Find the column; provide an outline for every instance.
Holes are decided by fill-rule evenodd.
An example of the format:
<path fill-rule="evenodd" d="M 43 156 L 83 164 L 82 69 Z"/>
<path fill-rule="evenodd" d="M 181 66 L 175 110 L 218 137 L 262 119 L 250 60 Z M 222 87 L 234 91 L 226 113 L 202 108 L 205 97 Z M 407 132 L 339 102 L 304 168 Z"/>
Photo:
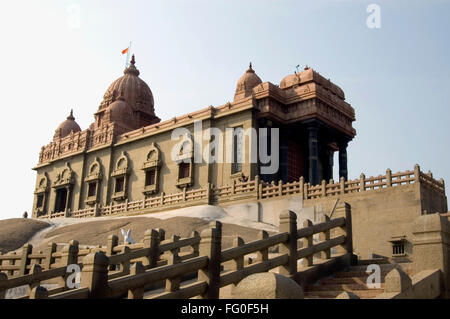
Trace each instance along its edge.
<path fill-rule="evenodd" d="M 329 179 L 333 179 L 333 173 L 334 155 L 334 151 L 330 148 L 328 148 L 327 153 L 327 168 L 326 166 L 327 172 L 327 183 Z"/>
<path fill-rule="evenodd" d="M 312 185 L 316 185 L 319 183 L 318 178 L 318 127 L 316 126 L 309 126 L 308 129 L 308 133 L 309 163 L 309 183 Z"/>
<path fill-rule="evenodd" d="M 348 179 L 347 162 L 347 152 L 348 140 L 344 139 L 339 142 L 339 177 L 344 177 L 345 181 L 346 180 Z"/>

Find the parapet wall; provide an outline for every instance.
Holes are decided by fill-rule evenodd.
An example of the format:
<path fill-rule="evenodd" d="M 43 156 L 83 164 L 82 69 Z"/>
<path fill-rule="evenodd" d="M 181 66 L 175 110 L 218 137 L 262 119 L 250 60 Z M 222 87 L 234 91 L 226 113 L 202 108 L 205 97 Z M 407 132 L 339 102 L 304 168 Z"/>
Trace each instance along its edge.
<path fill-rule="evenodd" d="M 304 199 L 303 208 L 318 206 L 326 213 L 331 211 L 337 199 L 349 203 L 352 210 L 352 217 L 354 248 L 354 253 L 365 259 L 371 258 L 373 254 L 388 257 L 396 257 L 409 258 L 412 254 L 413 247 L 412 240 L 412 225 L 415 219 L 423 214 L 447 211 L 447 200 L 443 181 L 438 182 L 433 179 L 431 173 L 425 174 L 421 172 L 417 164 L 415 170 L 402 173 L 390 174 L 396 176 L 396 182 L 386 180 L 386 176 L 390 176 L 389 172 L 384 176 L 365 178 L 362 174 L 359 185 L 352 187 L 359 190 L 355 192 L 350 192 L 332 197 L 322 197 L 311 199 Z M 404 253 L 397 256 L 393 254 L 392 242 L 396 241 L 404 243 Z M 367 190 L 367 184 L 362 187 L 364 178 L 366 183 L 370 180 L 371 185 L 380 183 L 384 186 L 375 188 L 371 187 Z M 356 184 L 357 181 L 351 181 L 347 183 Z"/>

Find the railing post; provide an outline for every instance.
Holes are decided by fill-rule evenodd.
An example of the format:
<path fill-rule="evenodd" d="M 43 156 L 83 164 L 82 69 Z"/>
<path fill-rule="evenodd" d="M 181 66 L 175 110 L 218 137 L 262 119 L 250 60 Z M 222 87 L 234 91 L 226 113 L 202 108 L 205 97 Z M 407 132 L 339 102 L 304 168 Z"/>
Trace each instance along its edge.
<path fill-rule="evenodd" d="M 177 278 L 170 278 L 166 279 L 166 284 L 165 291 L 168 292 L 172 292 L 178 290 L 180 287 L 180 277 L 175 277 Z M 167 265 L 172 265 L 177 264 L 181 262 L 181 260 L 178 254 L 180 249 L 178 248 L 174 248 L 169 251 L 167 261 L 168 261 Z M 180 237 L 176 235 L 175 234 L 172 238 L 172 242 L 175 243 L 179 241 Z"/>
<path fill-rule="evenodd" d="M 282 180 L 279 180 L 278 183 L 278 196 L 280 196 L 281 198 L 282 194 L 282 188 L 283 184 Z"/>
<path fill-rule="evenodd" d="M 321 242 L 328 241 L 330 240 L 330 229 L 327 230 L 319 234 L 319 238 Z M 330 259 L 331 257 L 331 248 L 329 248 L 325 250 L 321 252 L 320 253 L 321 259 Z M 329 216 L 325 215 L 323 215 L 321 219 L 321 222 L 324 223 L 328 223 L 330 220 Z"/>
<path fill-rule="evenodd" d="M 122 263 L 121 265 L 122 275 L 128 275 L 130 272 L 130 255 L 131 251 L 129 246 L 123 246 L 121 253 L 122 254 L 126 257 L 123 258 L 125 259 Z"/>
<path fill-rule="evenodd" d="M 262 184 L 260 180 L 259 182 L 258 189 L 258 195 L 259 199 L 262 199 L 263 197 L 263 182 Z"/>
<path fill-rule="evenodd" d="M 156 231 L 158 232 L 159 238 L 159 243 L 160 243 L 165 240 L 165 230 L 161 228 L 157 228 Z"/>
<path fill-rule="evenodd" d="M 16 265 L 16 259 L 10 259 L 9 261 L 9 265 L 13 266 Z M 13 275 L 17 274 L 17 271 L 14 270 L 10 270 L 8 271 L 10 276 L 15 276 Z M 11 252 L 13 253 L 9 253 L 10 255 L 15 256 L 17 255 L 16 252 Z"/>
<path fill-rule="evenodd" d="M 346 235 L 346 242 L 341 245 L 337 246 L 337 253 L 341 254 L 352 253 L 353 251 L 352 241 L 351 218 L 351 208 L 349 204 L 344 202 L 339 202 L 336 208 L 335 212 L 333 216 L 334 218 L 345 217 L 345 225 L 335 229 L 333 237 L 338 237 L 342 235 Z"/>
<path fill-rule="evenodd" d="M 161 196 L 160 201 L 160 205 L 163 206 L 164 204 L 164 199 L 165 193 L 163 192 L 161 192 L 160 198 Z"/>
<path fill-rule="evenodd" d="M 420 167 L 417 163 L 414 167 L 414 179 L 415 183 L 419 183 L 420 179 Z"/>
<path fill-rule="evenodd" d="M 107 242 L 106 255 L 108 256 L 112 256 L 114 253 L 114 249 L 118 244 L 118 236 L 116 235 L 109 235 L 108 238 Z"/>
<path fill-rule="evenodd" d="M 159 235 L 157 230 L 153 229 L 150 229 L 145 232 L 144 237 L 144 248 L 148 248 L 149 249 L 149 253 L 147 257 L 147 259 L 143 265 L 149 268 L 153 268 L 157 266 L 157 262 L 159 258 L 160 253 L 159 252 Z"/>
<path fill-rule="evenodd" d="M 114 255 L 114 249 L 117 245 L 118 247 L 118 236 L 116 235 L 109 235 L 108 238 L 107 243 L 106 254 L 108 257 Z M 111 265 L 107 268 L 109 268 L 109 270 L 115 270 L 115 265 Z"/>
<path fill-rule="evenodd" d="M 183 187 L 182 196 L 182 201 L 185 202 L 186 200 L 186 187 Z"/>
<path fill-rule="evenodd" d="M 71 240 L 68 245 L 65 246 L 61 251 L 61 255 L 60 266 L 66 267 L 72 264 L 77 264 L 78 262 L 79 243 L 75 240 Z M 62 287 L 66 287 L 66 282 L 67 278 L 70 274 L 70 272 L 59 278 L 59 285 Z"/>
<path fill-rule="evenodd" d="M 304 191 L 304 179 L 302 175 L 299 179 L 299 192 L 301 195 L 303 200 L 304 198 L 305 200 Z"/>
<path fill-rule="evenodd" d="M 200 243 L 195 244 L 191 245 L 191 249 L 192 249 L 191 253 L 197 255 L 199 255 L 199 249 Z M 200 239 L 200 235 L 197 231 L 193 231 L 191 235 L 191 237 Z"/>
<path fill-rule="evenodd" d="M 41 273 L 42 271 L 41 265 L 35 264 L 33 265 L 32 265 L 30 270 L 30 274 L 35 275 L 37 275 Z M 31 290 L 35 288 L 39 286 L 40 284 L 40 282 L 36 282 L 36 281 L 30 284 L 30 289 Z M 30 292 L 31 295 L 31 291 Z"/>
<path fill-rule="evenodd" d="M 313 235 L 302 238 L 302 248 L 308 248 L 313 246 Z M 304 266 L 308 267 L 313 266 L 313 254 L 311 254 L 311 255 L 303 259 L 306 260 L 306 264 Z M 312 226 L 313 224 L 311 220 L 308 219 L 303 222 L 303 228 L 307 228 Z"/>
<path fill-rule="evenodd" d="M 81 275 L 81 287 L 89 289 L 89 298 L 106 298 L 108 295 L 109 286 L 108 288 L 108 272 L 109 258 L 102 252 L 97 252 L 87 255 L 83 260 L 83 267 Z"/>
<path fill-rule="evenodd" d="M 386 187 L 391 187 L 392 185 L 392 171 L 388 168 L 386 171 Z"/>
<path fill-rule="evenodd" d="M 208 285 L 206 291 L 202 296 L 202 298 L 211 299 L 219 299 L 220 281 L 221 251 L 221 223 L 217 221 L 215 225 L 219 227 L 202 230 L 201 234 L 200 251 L 200 255 L 209 257 L 207 267 L 198 271 L 198 281 L 205 281 Z"/>
<path fill-rule="evenodd" d="M 232 260 L 231 263 L 230 269 L 233 270 L 237 270 L 235 271 L 242 270 L 244 267 L 244 256 L 242 255 Z M 237 235 L 233 241 L 233 247 L 239 247 L 244 245 L 244 240 L 240 237 L 238 236 Z M 238 284 L 233 284 L 232 286 L 234 289 L 237 285 Z"/>
<path fill-rule="evenodd" d="M 304 192 L 303 199 L 309 199 L 308 193 L 308 189 L 309 183 L 305 183 L 304 188 Z"/>
<path fill-rule="evenodd" d="M 128 299 L 143 299 L 144 293 L 144 285 L 142 286 L 132 290 L 128 290 Z M 136 262 L 133 266 L 130 271 L 130 275 L 134 276 L 145 272 L 145 268 L 142 264 L 141 262 Z"/>
<path fill-rule="evenodd" d="M 280 213 L 279 230 L 281 233 L 286 232 L 289 234 L 288 240 L 280 245 L 279 250 L 281 255 L 286 254 L 288 255 L 288 261 L 286 265 L 284 265 L 279 268 L 279 273 L 284 275 L 291 276 L 295 275 L 297 271 L 297 217 L 295 213 L 289 210 L 285 210 Z"/>
<path fill-rule="evenodd" d="M 340 179 L 340 192 L 341 194 L 345 194 L 345 180 L 343 176 L 341 176 Z"/>
<path fill-rule="evenodd" d="M 52 255 L 56 252 L 57 247 L 56 243 L 51 242 L 51 243 L 48 244 L 47 247 L 45 255 L 44 269 L 46 270 L 50 270 L 51 269 L 51 265 L 54 263 L 54 259 Z"/>
<path fill-rule="evenodd" d="M 366 191 L 365 190 L 365 174 L 361 173 L 360 178 L 360 192 Z"/>
<path fill-rule="evenodd" d="M 20 266 L 19 270 L 18 275 L 21 276 L 25 275 L 27 270 L 26 269 L 27 265 L 29 262 L 28 255 L 31 254 L 33 247 L 31 244 L 27 243 L 23 245 L 22 249 L 22 253 L 20 261 Z"/>
<path fill-rule="evenodd" d="M 326 184 L 325 180 L 322 180 L 321 185 L 321 197 L 326 197 Z"/>
<path fill-rule="evenodd" d="M 212 184 L 208 182 L 206 188 L 206 199 L 208 204 L 210 204 L 212 201 L 211 194 Z"/>
<path fill-rule="evenodd" d="M 61 262 L 62 266 L 67 266 L 71 264 L 75 264 L 78 262 L 79 242 L 75 240 L 71 240 L 67 246 L 65 246 L 61 252 Z"/>
<path fill-rule="evenodd" d="M 257 260 L 261 262 L 269 260 L 268 259 L 268 247 L 257 252 Z M 258 235 L 257 239 L 261 240 L 262 239 L 267 239 L 269 236 L 270 235 L 266 232 L 268 231 L 261 230 L 258 234 Z"/>
<path fill-rule="evenodd" d="M 231 195 L 234 195 L 235 194 L 235 190 L 236 180 L 232 180 L 231 189 Z"/>
<path fill-rule="evenodd" d="M 260 178 L 259 180 L 259 175 L 256 175 L 254 179 L 254 188 L 257 196 L 257 200 L 258 199 L 262 198 L 260 197 L 259 186 Z"/>
<path fill-rule="evenodd" d="M 4 281 L 8 280 L 8 276 L 5 273 L 1 272 L 0 273 L 0 284 L 3 280 Z M 6 290 L 7 289 L 4 289 L 0 288 L 0 299 L 4 299 L 5 298 Z"/>

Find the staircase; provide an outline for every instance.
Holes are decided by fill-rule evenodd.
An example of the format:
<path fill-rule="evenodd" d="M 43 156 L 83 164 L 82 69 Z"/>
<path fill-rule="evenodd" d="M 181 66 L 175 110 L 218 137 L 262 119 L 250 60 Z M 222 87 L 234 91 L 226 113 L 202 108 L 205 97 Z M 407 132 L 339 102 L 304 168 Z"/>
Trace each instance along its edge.
<path fill-rule="evenodd" d="M 385 277 L 395 266 L 395 264 L 389 263 L 386 260 L 375 259 L 371 260 L 359 260 L 357 266 L 351 266 L 346 270 L 334 273 L 332 276 L 322 278 L 313 284 L 307 286 L 304 292 L 305 299 L 333 299 L 344 292 L 352 293 L 362 299 L 367 299 L 374 298 L 378 295 L 384 292 L 385 283 Z M 378 264 L 381 269 L 381 283 L 380 288 L 369 288 L 367 284 L 367 278 L 374 271 L 367 273 L 366 271 L 369 264 Z M 401 267 L 407 274 L 411 274 L 411 269 L 409 263 L 396 264 Z"/>

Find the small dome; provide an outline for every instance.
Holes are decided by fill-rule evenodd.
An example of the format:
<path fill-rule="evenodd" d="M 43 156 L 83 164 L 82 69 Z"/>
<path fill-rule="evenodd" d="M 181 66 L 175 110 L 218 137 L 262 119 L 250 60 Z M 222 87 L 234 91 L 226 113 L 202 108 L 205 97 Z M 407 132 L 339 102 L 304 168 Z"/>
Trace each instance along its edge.
<path fill-rule="evenodd" d="M 139 77 L 140 72 L 135 66 L 135 58 L 133 54 L 129 67 L 124 70 L 124 75 L 113 82 L 109 87 L 104 95 L 104 99 L 100 106 L 100 109 L 105 109 L 118 98 L 119 95 L 122 95 L 125 101 L 136 111 L 140 111 L 149 115 L 150 116 L 155 116 L 154 111 L 154 101 L 152 92 L 148 85 L 141 79 Z"/>
<path fill-rule="evenodd" d="M 129 122 L 129 121 L 132 117 L 133 110 L 132 109 L 125 100 L 121 97 L 120 96 L 117 100 L 110 104 L 108 108 L 107 107 L 107 111 L 109 111 L 110 117 L 110 121 L 119 123 L 123 125 Z"/>
<path fill-rule="evenodd" d="M 253 88 L 262 83 L 262 81 L 252 68 L 252 64 L 250 62 L 249 68 L 239 79 L 236 86 L 235 96 L 234 100 L 235 100 L 249 96 L 250 96 Z"/>
<path fill-rule="evenodd" d="M 75 119 L 73 116 L 73 110 L 71 110 L 70 114 L 65 121 L 61 123 L 56 130 L 57 134 L 59 130 L 59 137 L 62 138 L 68 135 L 72 132 L 80 132 L 81 130 L 80 126 L 76 123 Z"/>

